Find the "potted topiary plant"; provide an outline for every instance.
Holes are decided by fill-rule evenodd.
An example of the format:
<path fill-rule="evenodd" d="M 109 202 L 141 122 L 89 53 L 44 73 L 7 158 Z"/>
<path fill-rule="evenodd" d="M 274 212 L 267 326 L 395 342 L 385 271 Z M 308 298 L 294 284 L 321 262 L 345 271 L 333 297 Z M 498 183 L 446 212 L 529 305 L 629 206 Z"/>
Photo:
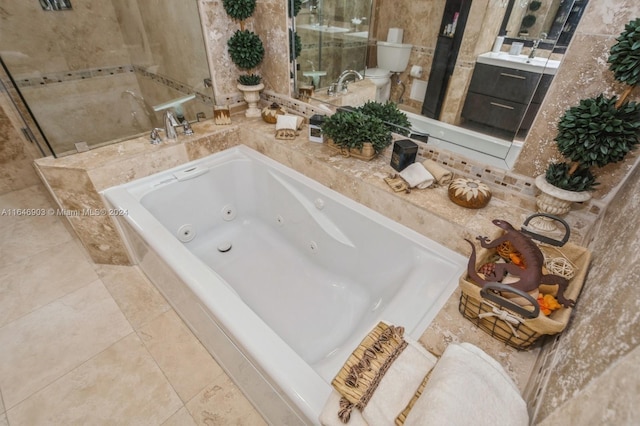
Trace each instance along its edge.
<path fill-rule="evenodd" d="M 621 96 L 618 102 L 618 106 L 622 105 L 635 86 L 640 82 L 640 18 L 637 18 L 625 26 L 625 29 L 617 39 L 617 43 L 611 47 L 608 62 L 610 64 L 609 69 L 614 72 L 614 77 L 619 81 L 627 85 L 627 87 Z"/>
<path fill-rule="evenodd" d="M 534 184 L 542 191 L 536 200 L 539 211 L 559 216 L 568 213 L 573 202 L 584 202 L 591 198 L 590 192 L 598 183 L 590 168 L 593 166 L 602 167 L 608 164 L 620 161 L 640 142 L 638 138 L 640 129 L 640 104 L 629 102 L 617 107 L 617 96 L 609 98 L 602 95 L 581 100 L 578 105 L 568 108 L 557 124 L 558 133 L 555 139 L 559 152 L 569 161 L 550 163 L 546 173 L 537 177 Z"/>
<path fill-rule="evenodd" d="M 357 110 L 380 119 L 386 124 L 390 131 L 407 136 L 410 134 L 411 125 L 405 113 L 398 109 L 397 105 L 393 102 L 389 101 L 383 104 L 375 101 L 369 101 L 357 108 Z"/>
<path fill-rule="evenodd" d="M 247 72 L 239 76 L 238 81 L 238 89 L 243 93 L 244 98 L 248 105 L 248 110 L 244 113 L 248 117 L 257 117 L 261 116 L 261 112 L 257 105 L 260 98 L 259 93 L 264 87 L 261 81 L 261 77 L 252 71 L 262 62 L 265 51 L 261 40 L 257 34 L 245 28 L 245 20 L 254 13 L 256 5 L 256 0 L 223 0 L 223 5 L 225 10 L 230 17 L 240 23 L 240 27 L 227 42 L 229 52 L 231 59 L 238 68 Z"/>
<path fill-rule="evenodd" d="M 382 120 L 374 116 L 355 110 L 340 110 L 325 119 L 322 125 L 322 132 L 327 141 L 328 146 L 346 156 L 351 156 L 368 161 L 375 157 L 378 153 L 391 144 L 392 139 L 391 132 Z"/>

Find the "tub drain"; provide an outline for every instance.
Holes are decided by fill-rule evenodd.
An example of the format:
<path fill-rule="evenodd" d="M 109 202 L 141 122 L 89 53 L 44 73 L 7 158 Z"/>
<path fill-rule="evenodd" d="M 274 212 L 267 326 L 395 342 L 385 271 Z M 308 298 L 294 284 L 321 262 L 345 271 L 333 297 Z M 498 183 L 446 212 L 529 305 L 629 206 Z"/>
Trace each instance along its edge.
<path fill-rule="evenodd" d="M 232 246 L 231 242 L 227 241 L 220 243 L 217 248 L 219 252 L 224 253 L 225 253 L 231 250 Z"/>

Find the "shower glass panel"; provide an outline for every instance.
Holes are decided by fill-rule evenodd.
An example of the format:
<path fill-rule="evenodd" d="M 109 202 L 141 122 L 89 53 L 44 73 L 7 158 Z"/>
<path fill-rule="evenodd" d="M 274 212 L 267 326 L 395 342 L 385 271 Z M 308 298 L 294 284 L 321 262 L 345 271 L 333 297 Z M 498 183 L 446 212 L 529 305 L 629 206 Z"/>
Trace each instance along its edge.
<path fill-rule="evenodd" d="M 326 87 L 337 80 L 341 72 L 348 69 L 363 71 L 365 68 L 372 0 L 309 0 L 302 2 L 302 7 L 295 20 L 296 32 L 300 37 L 302 46 L 301 54 L 297 59 L 298 66 L 297 77 L 297 87 L 313 84 L 317 89 Z"/>
<path fill-rule="evenodd" d="M 72 154 L 85 145 L 92 148 L 148 133 L 155 127 L 160 127 L 162 112 L 154 112 L 151 107 L 195 92 L 197 98 L 184 104 L 185 118 L 193 122 L 199 114 L 211 118 L 214 102 L 212 88 L 207 83 L 210 79 L 197 1 L 158 0 L 153 2 L 141 0 L 86 0 L 73 2 L 72 8 L 54 13 L 43 9 L 39 0 L 3 0 L 0 29 L 0 56 L 56 156 Z"/>

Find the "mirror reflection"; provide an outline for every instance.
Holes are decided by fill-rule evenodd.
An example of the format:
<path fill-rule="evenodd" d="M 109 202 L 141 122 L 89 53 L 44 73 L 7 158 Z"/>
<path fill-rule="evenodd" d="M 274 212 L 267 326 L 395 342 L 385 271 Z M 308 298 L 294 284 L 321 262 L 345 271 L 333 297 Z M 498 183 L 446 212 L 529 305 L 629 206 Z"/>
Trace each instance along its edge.
<path fill-rule="evenodd" d="M 407 111 L 418 129 L 440 139 L 503 159 L 511 155 L 512 142 L 524 140 L 562 59 L 564 51 L 588 0 L 411 0 L 388 1 L 373 0 L 371 16 L 361 20 L 364 25 L 354 27 L 339 36 L 342 40 L 349 35 L 354 36 L 367 30 L 369 48 L 364 67 L 356 67 L 360 60 L 349 63 L 341 62 L 349 53 L 331 51 L 336 35 L 316 34 L 314 39 L 307 37 L 303 43 L 298 83 L 309 84 L 309 72 L 314 72 L 309 61 L 313 62 L 316 72 L 328 72 L 312 82 L 316 87 L 316 98 L 338 105 L 346 104 L 337 97 L 327 99 L 324 95 L 345 69 L 364 70 L 365 79 L 376 83 L 375 99 L 379 101 L 391 100 Z M 338 18 L 331 15 L 330 0 L 310 0 L 295 22 L 301 35 L 305 25 L 326 25 L 327 31 L 334 31 L 333 27 L 347 28 L 349 21 L 343 12 Z M 386 53 L 381 56 L 380 45 L 391 41 L 394 50 L 393 63 L 402 68 L 397 70 L 385 63 Z M 410 46 L 408 62 L 403 63 L 402 46 Z M 320 22 L 313 4 L 324 7 Z M 357 14 L 365 13 L 366 5 L 362 5 Z M 332 1 L 342 5 L 350 2 Z M 332 54 L 333 58 L 319 53 Z"/>
<path fill-rule="evenodd" d="M 296 32 L 300 38 L 302 46 L 301 54 L 297 59 L 297 87 L 308 86 L 312 85 L 316 89 L 329 87 L 331 83 L 336 82 L 343 71 L 351 69 L 359 71 L 364 70 L 369 30 L 371 11 L 371 0 L 302 0 L 302 7 L 295 20 Z"/>
<path fill-rule="evenodd" d="M 501 32 L 507 39 L 541 40 L 556 51 L 564 51 L 586 7 L 587 0 L 509 0 L 507 7 L 507 13 L 502 25 Z"/>

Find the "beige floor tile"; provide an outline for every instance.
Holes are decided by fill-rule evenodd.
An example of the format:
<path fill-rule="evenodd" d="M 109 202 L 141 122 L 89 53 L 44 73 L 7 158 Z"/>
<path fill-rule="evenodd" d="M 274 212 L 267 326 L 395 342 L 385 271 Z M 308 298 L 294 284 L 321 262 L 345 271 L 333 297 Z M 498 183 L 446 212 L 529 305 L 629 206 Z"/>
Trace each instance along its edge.
<path fill-rule="evenodd" d="M 249 425 L 253 426 L 266 425 L 266 423 L 233 382 L 226 375 L 222 375 L 204 389 L 195 397 L 190 401 L 186 405 L 191 414 L 198 425 Z"/>
<path fill-rule="evenodd" d="M 179 409 L 183 404 L 135 333 L 131 333 L 85 363 L 8 411 L 8 417 L 12 426 L 49 424 L 57 425 L 159 425 Z"/>
<path fill-rule="evenodd" d="M 224 372 L 221 368 L 173 310 L 165 313 L 138 330 L 138 334 L 183 401 L 188 401 Z"/>
<path fill-rule="evenodd" d="M 1 414 L 0 415 L 0 426 L 9 426 L 8 419 L 7 419 L 5 414 L 3 413 Z"/>
<path fill-rule="evenodd" d="M 187 409 L 184 406 L 179 410 L 166 421 L 161 426 L 197 426 L 195 421 Z"/>
<path fill-rule="evenodd" d="M 100 265 L 97 268 L 97 272 L 105 286 L 109 291 L 118 305 L 133 327 L 137 329 L 144 324 L 171 308 L 164 298 L 137 267 L 132 266 Z"/>
<path fill-rule="evenodd" d="M 3 209 L 14 209 L 19 208 L 23 209 L 30 208 L 48 208 L 53 207 L 51 203 L 51 199 L 43 186 L 38 184 L 19 190 L 4 194 L 0 196 L 0 212 Z M 6 218 L 9 216 L 3 216 Z"/>
<path fill-rule="evenodd" d="M 2 393 L 0 391 L 0 413 L 4 413 L 5 411 L 5 409 L 2 397 Z"/>
<path fill-rule="evenodd" d="M 0 216 L 0 238 L 2 245 L 0 245 L 0 268 L 7 266 L 51 248 L 65 242 L 71 241 L 73 237 L 67 230 L 59 217 L 52 215 L 44 215 L 46 216 L 26 217 L 14 217 Z M 0 206 L 0 212 L 3 210 Z"/>
<path fill-rule="evenodd" d="M 98 279 L 92 263 L 87 260 L 82 247 L 74 239 L 16 263 L 0 269 L 0 327 L 26 314 L 84 286 Z"/>
<path fill-rule="evenodd" d="M 5 407 L 8 410 L 27 397 L 83 363 L 132 331 L 131 327 L 101 282 L 98 280 L 0 328 L 0 385 L 2 389 Z"/>

